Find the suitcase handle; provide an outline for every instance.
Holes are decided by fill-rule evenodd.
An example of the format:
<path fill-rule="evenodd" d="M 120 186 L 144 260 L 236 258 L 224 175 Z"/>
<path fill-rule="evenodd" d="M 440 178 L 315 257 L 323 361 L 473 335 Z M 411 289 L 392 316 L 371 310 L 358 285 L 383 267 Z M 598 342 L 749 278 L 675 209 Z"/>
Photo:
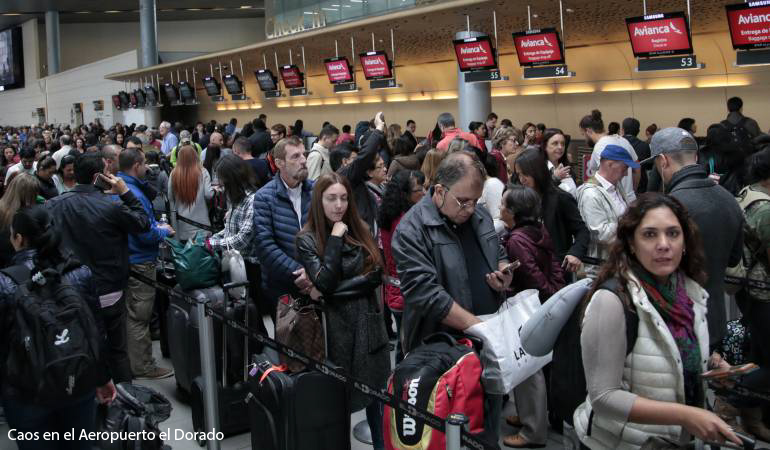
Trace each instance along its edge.
<path fill-rule="evenodd" d="M 240 282 L 235 282 L 225 283 L 222 287 L 225 292 L 236 288 L 248 286 L 250 284 L 249 281 L 242 281 Z"/>

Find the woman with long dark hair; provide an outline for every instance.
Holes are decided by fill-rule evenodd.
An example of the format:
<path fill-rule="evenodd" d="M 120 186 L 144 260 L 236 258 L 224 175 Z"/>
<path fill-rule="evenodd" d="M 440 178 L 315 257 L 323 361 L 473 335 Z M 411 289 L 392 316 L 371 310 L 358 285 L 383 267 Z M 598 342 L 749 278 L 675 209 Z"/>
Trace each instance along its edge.
<path fill-rule="evenodd" d="M 692 437 L 722 444 L 728 440 L 743 445 L 727 424 L 713 413 L 705 409 L 705 393 L 701 374 L 706 370 L 709 357 L 709 342 L 706 315 L 708 294 L 700 285 L 705 281 L 704 258 L 698 231 L 682 204 L 672 197 L 654 193 L 646 193 L 639 196 L 619 221 L 616 236 L 586 302 L 581 335 L 582 354 L 588 390 L 587 400 L 575 410 L 575 429 L 582 443 L 593 449 L 638 448 L 653 436 L 675 442 L 687 442 Z M 627 323 L 629 314 L 634 314 L 637 330 L 635 342 L 628 342 Z M 615 282 L 618 289 L 607 289 L 605 282 Z"/>
<path fill-rule="evenodd" d="M 402 137 L 394 141 L 391 148 L 394 152 L 395 156 L 388 169 L 387 175 L 390 180 L 400 171 L 415 171 L 420 169 L 421 163 L 418 155 L 408 140 Z"/>
<path fill-rule="evenodd" d="M 425 195 L 425 177 L 422 172 L 410 170 L 401 170 L 387 182 L 378 213 L 378 221 L 385 262 L 386 277 L 384 285 L 385 303 L 391 311 L 396 321 L 397 335 L 400 336 L 401 320 L 403 312 L 404 300 L 399 286 L 398 275 L 392 253 L 392 238 L 396 228 L 405 213 Z M 402 345 L 398 344 L 396 352 L 396 364 L 403 359 Z"/>
<path fill-rule="evenodd" d="M 71 191 L 77 183 L 74 174 L 74 164 L 76 157 L 71 155 L 65 155 L 61 160 L 59 168 L 53 177 L 53 181 L 59 194 Z"/>
<path fill-rule="evenodd" d="M 557 254 L 567 272 L 576 272 L 583 263 L 579 260 L 586 255 L 590 234 L 580 214 L 577 204 L 576 199 L 566 192 L 557 188 L 553 181 L 542 153 L 539 149 L 530 148 L 524 151 L 515 159 L 514 170 L 519 183 L 535 190 L 540 196 L 542 203 L 542 214 L 543 222 L 551 237 Z"/>
<path fill-rule="evenodd" d="M 91 443 L 87 440 L 52 440 L 42 445 L 44 432 L 57 431 L 61 436 L 74 429 L 76 438 L 83 432 L 94 431 L 96 407 L 95 398 L 102 403 L 110 403 L 115 397 L 115 387 L 110 379 L 104 359 L 106 347 L 99 321 L 100 307 L 90 269 L 76 261 L 65 257 L 61 251 L 61 237 L 48 212 L 41 206 L 34 206 L 19 209 L 13 216 L 11 227 L 11 243 L 16 251 L 9 271 L 24 268 L 28 270 L 33 280 L 53 283 L 61 277 L 68 285 L 72 286 L 86 303 L 95 321 L 80 321 L 95 328 L 86 331 L 96 334 L 100 357 L 90 370 L 77 379 L 72 380 L 72 394 L 65 398 L 41 398 L 37 392 L 30 392 L 28 386 L 10 376 L 10 367 L 7 363 L 0 366 L 2 401 L 9 427 L 19 433 L 38 433 L 38 438 L 30 440 L 18 439 L 16 443 L 20 450 L 33 449 L 62 449 L 91 450 Z M 11 350 L 9 346 L 20 325 L 16 320 L 15 292 L 20 288 L 16 280 L 3 272 L 0 276 L 0 342 L 5 343 L 0 349 L 0 360 L 7 361 Z M 27 288 L 42 295 L 46 290 L 37 290 L 37 281 L 31 281 Z M 87 339 L 87 336 L 76 336 L 72 339 Z"/>
<path fill-rule="evenodd" d="M 698 163 L 706 169 L 710 177 L 734 195 L 738 196 L 739 191 L 746 185 L 747 173 L 746 155 L 740 145 L 734 142 L 731 132 L 720 123 L 709 125 L 704 146 L 699 150 Z"/>
<path fill-rule="evenodd" d="M 328 359 L 354 377 L 376 388 L 384 388 L 390 369 L 388 342 L 382 311 L 374 291 L 382 284 L 382 264 L 379 250 L 368 227 L 358 214 L 349 180 L 336 173 L 322 175 L 315 183 L 307 222 L 296 238 L 297 255 L 314 287 L 311 297 L 323 296 L 328 344 Z M 354 391 L 351 396 L 351 412 L 365 408 L 375 450 L 384 448 L 381 405 Z"/>
<path fill-rule="evenodd" d="M 216 144 L 209 144 L 206 150 L 206 154 L 205 158 L 203 162 L 203 166 L 206 171 L 209 175 L 211 180 L 211 183 L 215 185 L 220 184 L 217 176 L 215 168 L 221 156 L 221 147 Z"/>
<path fill-rule="evenodd" d="M 577 186 L 570 172 L 570 164 L 567 153 L 567 148 L 569 144 L 569 138 L 559 129 L 552 128 L 547 130 L 543 133 L 541 147 L 543 154 L 546 159 L 548 168 L 558 186 L 565 191 L 569 193 L 574 197 L 576 194 Z"/>
<path fill-rule="evenodd" d="M 177 221 L 176 226 L 178 240 L 185 241 L 190 239 L 199 231 L 203 231 L 207 237 L 210 232 L 197 227 L 179 218 L 180 216 L 207 226 L 211 226 L 208 211 L 207 201 L 213 197 L 213 191 L 211 187 L 211 181 L 208 171 L 204 170 L 196 151 L 192 146 L 184 145 L 178 152 L 178 158 L 176 166 L 171 173 L 168 185 L 168 197 L 171 206 L 171 210 L 176 216 Z"/>

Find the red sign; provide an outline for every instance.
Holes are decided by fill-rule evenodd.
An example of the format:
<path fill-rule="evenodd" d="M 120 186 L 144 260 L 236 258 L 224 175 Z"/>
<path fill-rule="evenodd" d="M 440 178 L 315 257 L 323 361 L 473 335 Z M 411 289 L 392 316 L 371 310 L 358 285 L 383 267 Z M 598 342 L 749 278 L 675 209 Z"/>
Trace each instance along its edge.
<path fill-rule="evenodd" d="M 491 42 L 488 37 L 479 37 L 453 41 L 459 67 L 461 71 L 483 70 L 489 70 L 497 68 L 494 51 Z"/>
<path fill-rule="evenodd" d="M 325 59 L 325 66 L 328 78 L 331 83 L 340 83 L 351 82 L 353 78 L 349 63 L 346 58 L 342 57 Z"/>
<path fill-rule="evenodd" d="M 293 65 L 283 66 L 280 69 L 280 74 L 286 88 L 300 88 L 304 86 L 304 81 L 298 67 Z"/>
<path fill-rule="evenodd" d="M 770 5 L 765 2 L 759 2 L 762 6 L 751 7 L 752 3 L 745 3 L 727 6 L 727 15 L 733 47 L 736 49 L 747 49 L 765 47 L 770 46 Z"/>
<path fill-rule="evenodd" d="M 521 66 L 528 66 L 554 64 L 560 64 L 564 63 L 564 58 L 558 32 L 554 29 L 546 29 L 542 30 L 532 30 L 524 32 L 514 33 L 513 38 L 518 59 Z"/>
<path fill-rule="evenodd" d="M 392 74 L 391 67 L 386 54 L 383 52 L 370 52 L 359 55 L 364 74 L 367 80 L 378 79 L 391 78 Z"/>
<path fill-rule="evenodd" d="M 669 13 L 630 19 L 626 19 L 634 56 L 641 57 L 688 53 L 692 53 L 692 48 L 687 20 L 683 13 Z"/>

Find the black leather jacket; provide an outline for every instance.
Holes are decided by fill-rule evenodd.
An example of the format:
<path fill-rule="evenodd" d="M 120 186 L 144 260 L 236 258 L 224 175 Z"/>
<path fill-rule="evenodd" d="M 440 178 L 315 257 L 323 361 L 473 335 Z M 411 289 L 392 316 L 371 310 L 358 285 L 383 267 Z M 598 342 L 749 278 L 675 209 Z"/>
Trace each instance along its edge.
<path fill-rule="evenodd" d="M 150 229 L 150 221 L 140 201 L 129 190 L 117 200 L 112 196 L 105 194 L 92 185 L 79 184 L 71 191 L 49 200 L 46 204 L 62 234 L 62 241 L 75 255 L 78 259 L 92 270 L 98 296 L 126 289 L 129 272 L 128 234 L 142 234 Z"/>

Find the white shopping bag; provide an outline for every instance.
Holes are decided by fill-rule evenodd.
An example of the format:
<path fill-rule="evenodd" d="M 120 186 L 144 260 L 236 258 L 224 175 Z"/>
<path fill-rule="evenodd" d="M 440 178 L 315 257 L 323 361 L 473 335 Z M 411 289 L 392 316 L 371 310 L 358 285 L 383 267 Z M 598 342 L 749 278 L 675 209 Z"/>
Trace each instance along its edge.
<path fill-rule="evenodd" d="M 551 361 L 552 353 L 541 357 L 537 357 L 527 354 L 522 347 L 520 337 L 521 328 L 535 311 L 541 307 L 537 290 L 531 289 L 520 292 L 507 300 L 496 313 L 479 318 L 484 321 L 469 328 L 464 332 L 482 339 L 484 345 L 481 355 L 481 360 L 483 365 L 482 382 L 484 386 L 485 393 L 506 395 L 515 387 L 534 374 Z"/>

